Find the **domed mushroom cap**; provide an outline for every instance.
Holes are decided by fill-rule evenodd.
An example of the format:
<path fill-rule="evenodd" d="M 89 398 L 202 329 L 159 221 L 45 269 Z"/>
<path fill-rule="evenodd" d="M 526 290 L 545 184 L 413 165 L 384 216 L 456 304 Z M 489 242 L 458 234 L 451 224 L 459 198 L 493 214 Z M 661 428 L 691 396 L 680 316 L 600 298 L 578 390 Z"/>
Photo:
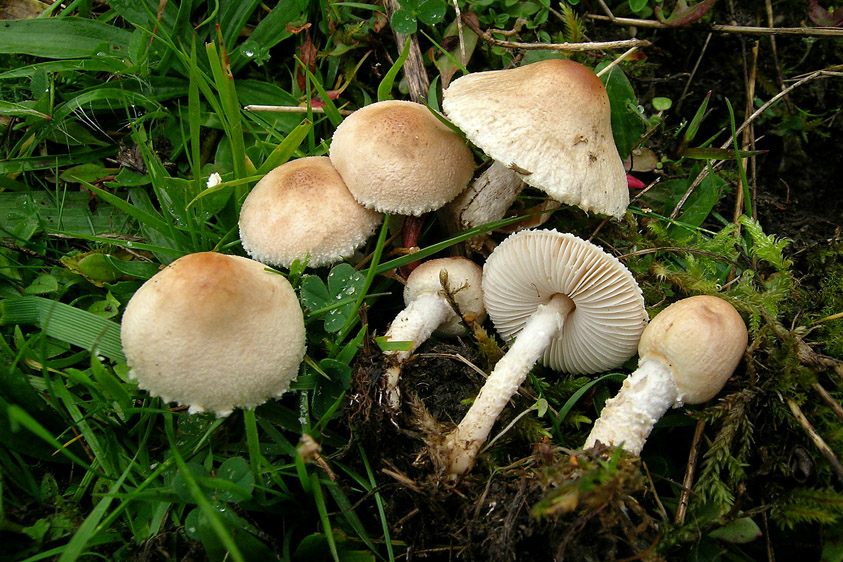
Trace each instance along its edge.
<path fill-rule="evenodd" d="M 359 204 L 352 196 L 342 178 L 332 165 L 329 157 L 304 157 L 290 161 L 272 170 L 257 183 L 243 203 L 239 220 L 241 242 L 247 253 L 260 262 L 289 268 L 293 261 L 310 255 L 309 266 L 317 267 L 333 263 L 349 256 L 368 239 L 382 220 L 382 215 Z"/>
<path fill-rule="evenodd" d="M 408 278 L 404 291 L 404 301 L 407 306 L 421 294 L 426 293 L 438 294 L 443 290 L 441 272 L 447 271 L 447 286 L 461 312 L 465 315 L 470 315 L 481 323 L 485 318 L 485 309 L 482 294 L 482 268 L 466 258 L 452 257 L 426 261 L 417 267 Z M 463 335 L 465 330 L 460 318 L 454 318 L 436 328 L 435 334 L 453 337 Z"/>
<path fill-rule="evenodd" d="M 364 206 L 383 212 L 407 215 L 419 215 L 439 208 L 454 198 L 468 185 L 474 170 L 473 155 L 461 137 L 441 122 L 423 105 L 409 101 L 389 100 L 363 107 L 344 119 L 335 132 L 330 149 L 331 161 L 345 181 L 354 197 Z"/>
<path fill-rule="evenodd" d="M 566 319 L 564 328 L 543 354 L 542 362 L 553 369 L 576 374 L 600 372 L 620 365 L 635 353 L 641 333 L 648 321 L 641 290 L 632 275 L 621 262 L 598 247 L 571 234 L 548 230 L 528 230 L 511 235 L 501 243 L 489 257 L 483 271 L 483 290 L 486 309 L 500 335 L 507 340 L 514 339 L 539 306 L 548 303 L 555 294 L 564 295 L 573 301 L 575 308 Z"/>
<path fill-rule="evenodd" d="M 746 349 L 748 335 L 744 321 L 733 306 L 717 296 L 700 295 L 680 300 L 670 305 L 654 317 L 642 335 L 638 348 L 640 357 L 659 356 L 673 372 L 673 378 L 679 391 L 678 401 L 693 404 L 706 402 L 717 394 L 734 371 L 742 358 Z"/>
<path fill-rule="evenodd" d="M 132 378 L 136 378 L 141 388 L 164 400 L 190 406 L 190 412 L 213 411 L 218 417 L 227 415 L 235 408 L 253 408 L 273 397 L 282 396 L 296 376 L 305 352 L 305 329 L 300 305 L 291 286 L 283 276 L 266 270 L 262 264 L 243 257 L 204 252 L 185 256 L 175 261 L 147 281 L 135 294 L 126 306 L 121 327 L 122 342 Z"/>
<path fill-rule="evenodd" d="M 526 183 L 546 192 L 554 199 L 586 210 L 619 217 L 623 216 L 629 201 L 626 175 L 612 135 L 610 106 L 607 93 L 599 78 L 587 67 L 569 60 L 551 59 L 512 69 L 473 73 L 456 79 L 443 93 L 442 107 L 448 118 L 463 131 L 470 140 L 492 158 L 521 174 Z"/>

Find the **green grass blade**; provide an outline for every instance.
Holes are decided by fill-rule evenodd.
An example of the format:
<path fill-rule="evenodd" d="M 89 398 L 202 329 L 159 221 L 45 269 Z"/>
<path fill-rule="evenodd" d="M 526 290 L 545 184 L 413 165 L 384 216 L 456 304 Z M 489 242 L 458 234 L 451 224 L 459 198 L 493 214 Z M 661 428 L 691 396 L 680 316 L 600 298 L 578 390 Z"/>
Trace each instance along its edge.
<path fill-rule="evenodd" d="M 370 270 L 374 269 L 375 275 L 379 275 L 407 264 L 420 260 L 444 250 L 454 245 L 484 233 L 521 221 L 530 216 L 541 214 L 540 212 L 534 214 L 512 217 L 478 226 L 465 231 L 454 237 L 421 249 L 414 253 L 397 258 L 381 264 L 374 264 L 366 271 L 367 275 Z"/>
<path fill-rule="evenodd" d="M 324 534 L 333 558 L 335 562 L 340 562 L 338 551 L 332 528 L 324 495 L 318 476 L 315 473 L 310 475 L 311 479 L 311 487 L 314 498 L 314 502 L 316 506 L 322 526 Z"/>
<path fill-rule="evenodd" d="M 368 480 L 368 489 L 374 491 L 374 496 L 380 520 L 381 520 L 385 543 L 389 560 L 394 561 L 395 559 L 390 536 L 388 519 L 386 514 L 385 505 L 383 498 L 380 493 L 376 491 L 378 486 L 373 472 L 364 449 L 362 445 L 358 443 L 358 447 L 366 472 Z"/>
<path fill-rule="evenodd" d="M 558 412 L 558 420 L 564 420 L 570 411 L 579 399 L 595 385 L 606 379 L 612 379 L 621 381 L 625 379 L 626 375 L 615 373 L 609 373 L 591 381 L 579 388 L 566 402 Z"/>
<path fill-rule="evenodd" d="M 247 40 L 231 53 L 231 59 L 232 69 L 237 70 L 254 58 L 259 58 L 256 53 L 265 52 L 281 41 L 294 35 L 290 24 L 299 21 L 304 22 L 305 17 L 302 11 L 302 6 L 306 10 L 307 3 L 289 1 L 277 2 L 271 12 L 263 17 Z M 249 56 L 247 52 L 251 52 L 254 56 Z"/>
<path fill-rule="evenodd" d="M 378 101 L 382 101 L 392 99 L 391 93 L 394 83 L 395 78 L 409 55 L 410 47 L 410 38 L 408 37 L 402 50 L 398 58 L 393 65 L 385 75 L 378 87 L 377 92 L 377 97 Z"/>
<path fill-rule="evenodd" d="M 237 95 L 227 51 L 218 28 L 217 34 L 218 45 L 214 43 L 207 44 L 206 48 L 216 88 L 219 93 L 221 110 L 220 117 L 223 121 L 231 149 L 235 177 L 239 179 L 250 175 L 245 148 L 241 115 L 241 108 Z M 246 186 L 238 186 L 235 190 L 235 204 L 239 206 L 247 191 Z"/>
<path fill-rule="evenodd" d="M 313 127 L 313 123 L 309 120 L 305 119 L 288 135 L 277 145 L 258 169 L 258 175 L 264 175 L 273 169 L 287 162 L 292 156 L 307 136 Z"/>
<path fill-rule="evenodd" d="M 11 404 L 6 411 L 10 421 L 18 426 L 24 427 L 34 435 L 47 443 L 51 446 L 58 452 L 76 464 L 84 468 L 85 470 L 107 478 L 109 477 L 97 471 L 91 466 L 64 446 L 45 428 L 27 412 L 17 405 Z"/>
<path fill-rule="evenodd" d="M 165 420 L 165 432 L 171 448 L 171 454 L 177 464 L 179 472 L 187 486 L 193 499 L 208 520 L 216 536 L 225 547 L 234 562 L 246 562 L 231 535 L 227 530 L 219 515 L 205 495 L 180 453 L 174 431 L 172 415 L 166 415 Z"/>
<path fill-rule="evenodd" d="M 389 215 L 384 214 L 382 227 L 374 250 L 370 268 L 368 269 L 365 281 L 355 303 L 345 323 L 338 333 L 335 345 L 331 352 L 330 357 L 335 357 L 342 347 L 340 345 L 346 337 L 359 319 L 357 312 L 365 299 L 375 277 L 380 259 L 385 245 L 388 233 Z"/>
<path fill-rule="evenodd" d="M 237 39 L 241 31 L 246 25 L 255 10 L 260 5 L 260 0 L 245 0 L 238 2 L 229 2 L 223 12 L 220 18 L 220 31 L 224 44 L 233 45 Z"/>
<path fill-rule="evenodd" d="M 736 124 L 734 110 L 728 98 L 725 99 L 730 118 L 730 129 L 735 156 L 738 161 L 737 166 L 741 183 L 740 188 L 743 193 L 744 214 L 752 219 L 753 216 L 753 208 L 750 190 L 745 168 L 740 160 L 742 159 L 741 152 L 739 148 L 736 130 Z"/>
<path fill-rule="evenodd" d="M 18 78 L 28 78 L 38 73 L 42 72 L 46 73 L 80 71 L 120 73 L 129 69 L 124 61 L 114 58 L 101 58 L 97 59 L 76 59 L 53 61 L 33 64 L 22 67 L 9 70 L 0 74 L 0 80 Z"/>
<path fill-rule="evenodd" d="M 297 56 L 296 60 L 308 78 L 310 84 L 314 86 L 323 103 L 323 108 L 326 116 L 333 126 L 336 127 L 342 122 L 342 118 L 336 106 L 324 87 L 314 74 L 306 66 Z M 308 117 L 312 117 L 309 112 Z"/>
<path fill-rule="evenodd" d="M 49 336 L 104 356 L 114 361 L 126 362 L 120 339 L 120 325 L 91 313 L 66 304 L 35 296 L 24 296 L 0 300 L 0 325 L 34 324 L 40 327 Z"/>
<path fill-rule="evenodd" d="M 101 53 L 116 56 L 127 56 L 132 33 L 116 27 L 96 20 L 78 18 L 10 20 L 3 22 L 3 30 L 0 34 L 0 54 L 25 54 L 44 58 L 61 59 L 96 57 Z"/>
<path fill-rule="evenodd" d="M 50 120 L 51 116 L 21 104 L 0 100 L 0 115 L 5 115 L 17 117 L 27 117 L 32 116 Z"/>
<path fill-rule="evenodd" d="M 58 560 L 58 562 L 74 562 L 82 556 L 87 545 L 91 543 L 92 539 L 105 530 L 99 525 L 115 496 L 119 491 L 134 465 L 134 457 L 128 464 L 125 470 L 108 491 L 91 511 L 76 531 Z"/>
<path fill-rule="evenodd" d="M 112 156 L 117 149 L 112 146 L 48 156 L 34 156 L 0 160 L 0 174 L 5 175 L 32 171 L 53 169 L 98 161 L 105 157 Z"/>
<path fill-rule="evenodd" d="M 163 233 L 169 234 L 170 230 L 169 226 L 162 216 L 145 211 L 123 199 L 114 195 L 110 192 L 83 181 L 85 186 L 108 203 L 148 227 Z"/>

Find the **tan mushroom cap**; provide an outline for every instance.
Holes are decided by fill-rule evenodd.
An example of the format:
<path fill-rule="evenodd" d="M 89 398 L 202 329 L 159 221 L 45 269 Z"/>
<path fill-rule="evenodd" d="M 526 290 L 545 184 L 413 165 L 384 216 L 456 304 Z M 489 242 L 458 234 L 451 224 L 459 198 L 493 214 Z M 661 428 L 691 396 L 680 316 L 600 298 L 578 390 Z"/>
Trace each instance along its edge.
<path fill-rule="evenodd" d="M 589 68 L 570 60 L 550 59 L 512 69 L 473 73 L 456 79 L 443 93 L 442 107 L 449 119 L 460 128 L 473 143 L 494 159 L 521 174 L 526 183 L 544 191 L 554 199 L 586 210 L 618 217 L 622 217 L 629 202 L 626 174 L 612 136 L 609 98 L 601 81 Z"/>
<path fill-rule="evenodd" d="M 331 161 L 345 181 L 354 197 L 363 205 L 381 212 L 417 216 L 441 207 L 453 199 L 468 185 L 474 170 L 473 155 L 460 136 L 441 122 L 426 106 L 408 101 L 390 100 L 371 104 L 356 111 L 344 119 L 335 132 L 330 149 Z"/>
<path fill-rule="evenodd" d="M 137 379 L 139 386 L 165 401 L 190 406 L 190 412 L 212 411 L 218 416 L 226 416 L 235 408 L 253 408 L 271 398 L 282 396 L 296 376 L 305 352 L 305 331 L 302 312 L 295 293 L 287 280 L 279 274 L 266 270 L 264 265 L 243 257 L 204 252 L 187 255 L 175 261 L 147 281 L 135 294 L 126 306 L 121 327 L 122 344 L 130 369 L 130 377 Z"/>
<path fill-rule="evenodd" d="M 382 215 L 357 203 L 328 157 L 316 156 L 290 161 L 272 170 L 257 183 L 243 203 L 240 216 L 240 236 L 243 247 L 250 256 L 261 262 L 288 268 L 294 260 L 301 260 L 310 255 L 308 266 L 315 267 L 331 264 L 349 256 L 369 238 L 382 220 Z"/>
<path fill-rule="evenodd" d="M 408 278 L 404 291 L 404 301 L 407 306 L 421 294 L 428 293 L 439 294 L 443 292 L 441 272 L 447 271 L 448 288 L 462 314 L 469 316 L 482 323 L 486 315 L 482 294 L 482 268 L 468 259 L 459 257 L 445 257 L 426 261 L 417 267 Z M 454 337 L 466 334 L 460 318 L 455 317 L 436 328 L 434 333 L 441 336 Z"/>
<path fill-rule="evenodd" d="M 675 302 L 655 316 L 642 335 L 638 349 L 641 358 L 653 356 L 660 358 L 670 369 L 679 392 L 679 402 L 696 404 L 708 401 L 720 391 L 743 357 L 747 343 L 747 329 L 742 317 L 730 303 L 719 297 L 707 295 L 698 295 Z"/>
<path fill-rule="evenodd" d="M 515 338 L 539 306 L 548 303 L 554 295 L 561 294 L 572 300 L 575 307 L 565 321 L 564 328 L 543 354 L 542 363 L 553 369 L 575 374 L 594 373 L 617 367 L 635 354 L 641 334 L 648 319 L 641 290 L 633 277 L 623 264 L 597 246 L 573 235 L 552 230 L 528 230 L 511 235 L 501 243 L 489 257 L 483 270 L 483 290 L 486 309 L 498 332 L 506 341 Z"/>

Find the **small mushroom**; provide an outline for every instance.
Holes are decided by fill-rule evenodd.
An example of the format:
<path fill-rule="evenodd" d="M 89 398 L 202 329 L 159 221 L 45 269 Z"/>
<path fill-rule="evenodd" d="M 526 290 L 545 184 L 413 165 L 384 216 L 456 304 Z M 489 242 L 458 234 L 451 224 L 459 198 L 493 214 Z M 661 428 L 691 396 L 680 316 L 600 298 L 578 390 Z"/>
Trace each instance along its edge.
<path fill-rule="evenodd" d="M 481 284 L 482 268 L 466 258 L 452 257 L 430 260 L 420 265 L 409 275 L 404 291 L 405 309 L 400 312 L 393 321 L 385 336 L 386 340 L 394 342 L 401 341 L 411 342 L 411 346 L 404 350 L 393 350 L 384 352 L 394 362 L 386 371 L 385 393 L 388 405 L 395 411 L 400 407 L 400 392 L 398 386 L 401 370 L 414 351 L 434 333 L 441 336 L 454 337 L 465 334 L 465 330 L 462 319 L 453 308 L 454 303 L 463 316 L 469 316 L 481 323 L 485 318 L 485 309 L 483 304 Z"/>
<path fill-rule="evenodd" d="M 370 237 L 382 220 L 382 215 L 359 204 L 352 196 L 342 178 L 332 165 L 329 158 L 316 156 L 292 160 L 272 170 L 257 183 L 243 202 L 239 222 L 241 243 L 248 254 L 258 261 L 276 266 L 289 267 L 295 259 L 301 260 L 309 256 L 308 266 L 315 267 L 331 264 L 349 256 Z"/>
<path fill-rule="evenodd" d="M 409 101 L 389 100 L 371 104 L 356 111 L 344 119 L 335 131 L 330 149 L 330 158 L 356 200 L 366 207 L 385 213 L 418 216 L 441 207 L 454 198 L 467 186 L 474 172 L 473 155 L 462 138 L 438 119 L 426 106 Z"/>
<path fill-rule="evenodd" d="M 641 333 L 647 321 L 642 294 L 634 278 L 620 262 L 597 246 L 573 235 L 552 230 L 526 230 L 509 236 L 490 255 L 483 270 L 483 296 L 486 309 L 500 335 L 511 344 L 509 350 L 497 364 L 466 415 L 455 430 L 445 440 L 449 477 L 453 480 L 473 467 L 476 455 L 488 436 L 497 418 L 538 360 L 553 369 L 574 373 L 595 373 L 619 366 L 634 354 Z"/>
<path fill-rule="evenodd" d="M 210 411 L 221 417 L 230 414 L 234 408 L 253 408 L 271 398 L 282 396 L 296 376 L 305 352 L 305 330 L 302 311 L 294 291 L 285 277 L 250 259 L 210 252 L 188 254 L 174 261 L 141 286 L 127 304 L 122 320 L 121 337 L 131 376 L 144 389 L 168 402 L 189 406 L 189 413 Z"/>
<path fill-rule="evenodd" d="M 518 173 L 527 184 L 544 191 L 553 199 L 591 211 L 618 217 L 623 216 L 629 201 L 625 170 L 612 135 L 609 99 L 601 80 L 588 68 L 570 60 L 550 59 L 511 69 L 472 73 L 455 80 L 443 93 L 442 107 L 448 118 L 463 131 L 471 141 L 493 159 Z"/>
<path fill-rule="evenodd" d="M 605 445 L 619 446 L 635 455 L 639 454 L 654 425 L 670 407 L 680 407 L 685 403 L 696 404 L 708 401 L 720 391 L 743 357 L 747 343 L 747 329 L 741 316 L 731 304 L 718 297 L 701 294 L 675 302 L 654 317 L 642 334 L 639 345 L 639 367 L 624 382 L 618 394 L 607 401 L 585 442 L 585 449 L 593 446 L 599 441 Z"/>

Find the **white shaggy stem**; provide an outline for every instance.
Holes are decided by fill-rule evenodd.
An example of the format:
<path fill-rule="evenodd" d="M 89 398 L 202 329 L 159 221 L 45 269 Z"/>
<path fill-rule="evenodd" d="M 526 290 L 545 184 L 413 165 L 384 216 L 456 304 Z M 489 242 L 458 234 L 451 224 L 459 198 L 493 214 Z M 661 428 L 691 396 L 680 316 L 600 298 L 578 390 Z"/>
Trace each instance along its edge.
<path fill-rule="evenodd" d="M 407 341 L 413 343 L 409 349 L 403 350 L 385 351 L 386 355 L 394 358 L 397 364 L 390 367 L 386 373 L 387 380 L 385 388 L 387 403 L 391 408 L 396 409 L 400 406 L 400 392 L 398 386 L 400 378 L 401 367 L 421 344 L 428 339 L 439 326 L 456 318 L 456 314 L 446 299 L 437 293 L 424 293 L 419 295 L 402 310 L 395 318 L 385 336 L 388 341 Z"/>
<path fill-rule="evenodd" d="M 448 450 L 449 466 L 448 471 L 450 478 L 455 478 L 471 469 L 478 451 L 486 440 L 496 420 L 510 399 L 517 391 L 529 372 L 553 339 L 563 328 L 565 319 L 574 307 L 573 301 L 558 293 L 548 303 L 540 305 L 524 326 L 507 353 L 497 364 L 469 410 L 459 425 L 446 439 L 445 445 Z"/>
<path fill-rule="evenodd" d="M 586 440 L 584 448 L 591 448 L 597 441 L 610 446 L 618 446 L 638 456 L 654 425 L 670 407 L 682 405 L 678 388 L 674 380 L 673 372 L 660 356 L 652 354 L 641 358 L 638 369 L 625 379 L 619 394 L 607 401 L 599 417 Z"/>

